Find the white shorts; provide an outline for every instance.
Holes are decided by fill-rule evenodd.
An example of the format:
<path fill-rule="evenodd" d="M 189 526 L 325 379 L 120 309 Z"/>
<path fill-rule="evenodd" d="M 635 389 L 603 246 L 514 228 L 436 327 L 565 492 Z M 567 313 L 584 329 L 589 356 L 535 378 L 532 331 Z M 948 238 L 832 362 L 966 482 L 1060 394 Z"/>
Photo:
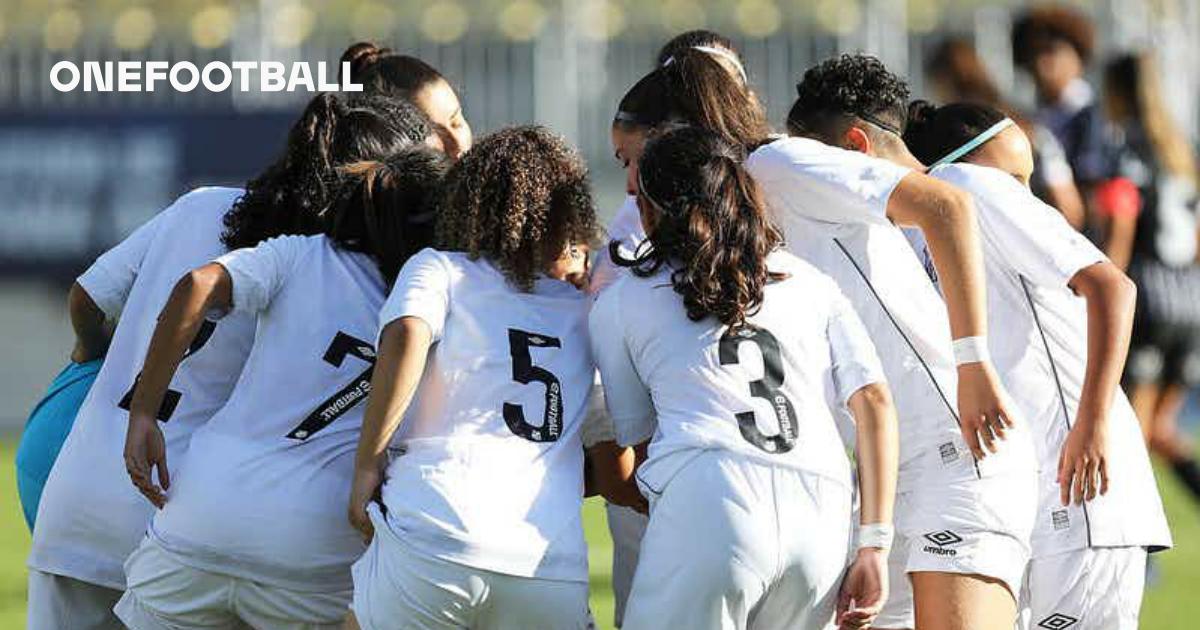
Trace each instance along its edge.
<path fill-rule="evenodd" d="M 1084 548 L 1031 560 L 1021 602 L 1021 627 L 1031 630 L 1137 630 L 1145 578 L 1147 551 L 1140 547 L 1118 547 L 1114 548 Z"/>
<path fill-rule="evenodd" d="M 375 536 L 362 557 L 353 565 L 354 593 L 352 608 L 362 630 L 427 630 L 471 628 L 475 630 L 583 630 L 589 627 L 588 586 L 584 583 L 507 575 L 449 562 L 417 552 L 400 540 L 387 525 L 377 505 L 373 503 L 367 509 L 375 528 Z"/>
<path fill-rule="evenodd" d="M 979 575 L 1001 580 L 1017 600 L 1030 553 L 1030 541 L 1036 509 L 1036 474 L 1032 470 L 1006 473 L 980 479 L 943 482 L 936 471 L 926 476 L 910 490 L 897 494 L 895 505 L 896 538 L 889 556 L 889 598 L 873 625 L 877 628 L 915 628 L 915 608 L 912 588 L 908 573 L 931 572 Z"/>
<path fill-rule="evenodd" d="M 625 610 L 638 562 L 641 544 L 648 522 L 648 517 L 630 508 L 607 503 L 607 522 L 613 545 L 612 574 L 611 578 L 614 597 L 614 623 L 617 628 L 622 627 Z"/>
<path fill-rule="evenodd" d="M 735 629 L 758 628 L 816 629 L 826 627 L 833 615 L 839 585 L 851 552 L 851 492 L 845 485 L 829 478 L 776 466 L 761 464 L 718 451 L 707 451 L 693 457 L 652 497 L 651 513 L 624 620 L 626 630 L 673 628 Z"/>
<path fill-rule="evenodd" d="M 28 592 L 27 629 L 32 630 L 60 630 L 67 628 L 74 630 L 120 630 L 125 627 L 113 612 L 113 607 L 122 596 L 122 591 L 93 584 L 68 577 L 30 569 L 28 579 Z"/>
<path fill-rule="evenodd" d="M 181 627 L 268 628 L 283 630 L 333 630 L 341 628 L 351 595 L 349 591 L 333 592 L 302 592 L 284 589 L 231 576 L 200 570 L 180 562 L 151 540 L 145 539 L 126 562 L 127 590 L 116 606 L 115 613 L 132 630 L 176 630 Z"/>

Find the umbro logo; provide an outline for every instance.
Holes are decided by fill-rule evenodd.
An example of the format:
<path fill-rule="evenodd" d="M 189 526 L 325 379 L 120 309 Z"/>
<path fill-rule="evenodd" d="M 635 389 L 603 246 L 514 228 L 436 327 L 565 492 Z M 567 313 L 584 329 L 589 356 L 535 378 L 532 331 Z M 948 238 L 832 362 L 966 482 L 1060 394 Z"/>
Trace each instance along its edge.
<path fill-rule="evenodd" d="M 1079 619 L 1058 613 L 1055 613 L 1038 622 L 1037 627 L 1049 630 L 1064 630 L 1077 624 Z"/>
<path fill-rule="evenodd" d="M 538 336 L 534 335 L 528 337 L 528 342 L 533 345 L 540 346 L 546 345 L 547 341 L 545 338 Z"/>
<path fill-rule="evenodd" d="M 376 357 L 376 353 L 373 347 L 369 346 L 359 346 L 358 350 L 362 357 L 372 358 Z"/>
<path fill-rule="evenodd" d="M 927 533 L 922 536 L 933 544 L 924 546 L 922 550 L 933 555 L 946 556 L 956 556 L 958 552 L 955 549 L 947 548 L 963 542 L 963 539 L 955 533 L 949 530 L 942 530 L 944 531 Z"/>
<path fill-rule="evenodd" d="M 923 538 L 940 547 L 944 547 L 954 545 L 963 542 L 963 539 L 955 533 L 949 530 L 945 530 L 940 532 L 935 532 L 924 534 Z"/>

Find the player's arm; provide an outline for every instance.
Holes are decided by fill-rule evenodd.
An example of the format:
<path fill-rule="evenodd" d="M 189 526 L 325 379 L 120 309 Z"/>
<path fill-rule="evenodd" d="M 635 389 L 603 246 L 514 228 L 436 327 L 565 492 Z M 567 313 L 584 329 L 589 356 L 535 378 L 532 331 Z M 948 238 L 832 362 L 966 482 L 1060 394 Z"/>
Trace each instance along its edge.
<path fill-rule="evenodd" d="M 921 228 L 928 244 L 947 304 L 951 332 L 957 348 L 986 348 L 987 318 L 984 275 L 975 208 L 970 196 L 956 187 L 929 176 L 913 172 L 904 177 L 892 192 L 887 205 L 887 216 L 898 224 Z M 975 360 L 965 357 L 958 360 L 958 384 L 957 403 L 963 437 L 977 459 L 985 457 L 984 445 L 991 453 L 996 451 L 995 438 L 1004 439 L 1005 427 L 1011 427 L 1013 418 L 1008 397 L 988 360 Z"/>
<path fill-rule="evenodd" d="M 1095 498 L 1097 492 L 1104 494 L 1108 490 L 1107 433 L 1107 419 L 1119 384 L 1129 345 L 1136 299 L 1136 286 L 1113 262 L 1104 261 L 1085 267 L 1074 274 L 1069 283 L 1070 288 L 1085 299 L 1087 306 L 1087 359 L 1079 406 L 1074 423 L 1060 455 L 1058 477 L 1063 505 L 1067 505 L 1072 498 L 1078 503 Z"/>
<path fill-rule="evenodd" d="M 373 527 L 367 513 L 367 505 L 378 496 L 387 462 L 387 447 L 391 440 L 412 400 L 423 373 L 433 338 L 430 325 L 419 317 L 405 316 L 388 323 L 380 334 L 379 351 L 371 382 L 371 393 L 368 400 L 355 460 L 355 471 L 348 509 L 350 523 L 369 541 L 373 534 Z"/>
<path fill-rule="evenodd" d="M 170 481 L 167 465 L 165 443 L 157 421 L 157 413 L 169 385 L 188 347 L 196 336 L 208 311 L 226 312 L 232 305 L 232 283 L 230 275 L 220 263 L 210 263 L 189 273 L 177 282 L 159 317 L 131 403 L 124 456 L 127 470 L 135 486 L 157 507 L 162 507 Z M 151 468 L 156 470 L 161 487 L 155 484 L 151 476 Z"/>
<path fill-rule="evenodd" d="M 865 627 L 878 615 L 887 596 L 887 556 L 893 535 L 892 522 L 898 463 L 898 438 L 896 412 L 887 386 L 882 383 L 872 383 L 861 388 L 849 399 L 848 406 L 855 420 L 857 435 L 856 445 L 861 503 L 858 550 L 839 592 L 837 622 L 844 627 Z"/>
<path fill-rule="evenodd" d="M 81 285 L 77 282 L 72 284 L 68 296 L 68 307 L 70 319 L 75 335 L 75 343 L 70 358 L 78 364 L 101 358 L 106 354 L 111 339 L 112 331 L 106 323 L 106 315 Z"/>

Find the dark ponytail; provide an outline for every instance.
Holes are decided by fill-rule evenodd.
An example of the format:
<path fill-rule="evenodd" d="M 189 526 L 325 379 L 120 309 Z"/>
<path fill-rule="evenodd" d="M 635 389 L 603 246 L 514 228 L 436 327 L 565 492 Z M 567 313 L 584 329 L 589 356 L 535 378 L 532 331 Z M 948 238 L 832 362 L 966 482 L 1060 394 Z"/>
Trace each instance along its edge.
<path fill-rule="evenodd" d="M 445 154 L 426 147 L 411 147 L 381 161 L 356 163 L 342 169 L 340 193 L 328 213 L 328 234 L 337 246 L 350 251 L 366 253 L 374 259 L 390 287 L 404 263 L 419 250 L 432 245 L 435 223 L 433 210 L 441 182 L 451 164 Z"/>
<path fill-rule="evenodd" d="M 993 106 L 976 103 L 954 103 L 939 107 L 921 99 L 910 103 L 908 110 L 908 119 L 902 139 L 915 157 L 924 164 L 931 165 L 1006 118 L 1006 114 Z"/>
<path fill-rule="evenodd" d="M 283 234 L 313 234 L 321 231 L 320 213 L 329 203 L 335 167 L 351 162 L 380 159 L 414 143 L 423 142 L 430 133 L 428 122 L 415 106 L 381 99 L 361 99 L 350 106 L 335 94 L 327 93 L 313 98 L 289 133 L 285 152 L 260 175 L 246 183 L 245 193 L 224 217 L 223 243 L 230 249 L 253 246 L 266 239 Z"/>
<path fill-rule="evenodd" d="M 647 278 L 665 266 L 671 270 L 671 282 L 675 291 L 682 296 L 688 317 L 696 322 L 710 315 L 726 325 L 738 328 L 761 307 L 766 284 L 783 277 L 768 270 L 766 257 L 783 243 L 781 235 L 768 219 L 758 188 L 742 165 L 745 150 L 710 131 L 692 126 L 666 132 L 649 140 L 639 163 L 639 203 L 651 203 L 658 211 L 658 220 L 648 239 L 650 244 L 633 261 L 620 261 L 636 275 Z"/>
<path fill-rule="evenodd" d="M 768 137 L 770 130 L 763 107 L 747 86 L 733 79 L 721 63 L 706 53 L 688 48 L 674 55 L 670 64 L 656 69 L 636 83 L 621 100 L 613 125 L 628 130 L 655 128 L 666 122 L 677 122 L 710 130 L 729 141 L 748 149 L 756 146 Z"/>
<path fill-rule="evenodd" d="M 390 48 L 380 47 L 370 42 L 359 42 L 349 47 L 343 54 L 341 60 L 351 64 L 351 80 L 363 85 L 364 94 L 412 101 L 416 94 L 431 84 L 445 80 L 442 74 L 432 66 L 418 58 L 393 52 Z"/>

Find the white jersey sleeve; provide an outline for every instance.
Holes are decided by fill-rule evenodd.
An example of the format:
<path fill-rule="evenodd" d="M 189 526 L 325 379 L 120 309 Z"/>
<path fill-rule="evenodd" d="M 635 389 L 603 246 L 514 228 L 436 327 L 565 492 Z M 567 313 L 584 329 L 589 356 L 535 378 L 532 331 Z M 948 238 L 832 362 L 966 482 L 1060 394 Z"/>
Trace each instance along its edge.
<path fill-rule="evenodd" d="M 1032 192 L 1006 173 L 992 168 L 957 163 L 935 168 L 930 174 L 972 193 L 978 207 L 980 220 L 986 228 L 982 231 L 986 238 L 992 239 L 1003 260 L 1018 273 L 1038 285 L 1057 288 L 1065 286 L 1080 269 L 1108 259 L 1086 237 L 1070 226 L 1059 212 L 1036 197 Z"/>
<path fill-rule="evenodd" d="M 449 309 L 451 279 L 448 267 L 442 254 L 432 249 L 425 249 L 409 259 L 402 269 L 380 314 L 380 331 L 393 321 L 405 317 L 416 317 L 427 323 L 431 330 L 432 340 L 436 342 L 441 339 Z"/>
<path fill-rule="evenodd" d="M 153 243 L 163 217 L 170 209 L 163 211 L 137 229 L 123 241 L 100 256 L 76 281 L 108 318 L 116 318 L 122 310 L 136 279 L 147 252 Z"/>
<path fill-rule="evenodd" d="M 620 316 L 620 291 L 605 291 L 596 302 L 589 317 L 589 325 L 593 356 L 601 373 L 606 404 L 614 426 L 617 442 L 624 446 L 636 445 L 649 439 L 655 431 L 654 408 L 648 389 L 638 374 L 629 351 Z"/>
<path fill-rule="evenodd" d="M 839 407 L 846 404 L 852 396 L 865 386 L 886 381 L 881 364 L 873 344 L 864 326 L 847 299 L 840 291 L 836 291 L 827 328 L 827 335 L 830 345 L 833 379 L 837 397 L 837 401 L 830 401 L 830 407 Z"/>
<path fill-rule="evenodd" d="M 282 236 L 267 240 L 252 248 L 239 249 L 218 258 L 214 261 L 225 268 L 231 277 L 233 306 L 231 310 L 247 313 L 257 312 L 265 309 L 272 301 L 288 277 L 297 260 L 307 249 L 306 244 L 314 237 L 298 236 Z"/>
<path fill-rule="evenodd" d="M 860 153 L 833 147 L 812 139 L 789 137 L 764 145 L 750 155 L 745 166 L 761 187 L 768 205 L 777 219 L 784 222 L 792 215 L 826 222 L 841 223 L 886 220 L 888 201 L 893 190 L 911 170 L 893 163 Z"/>

